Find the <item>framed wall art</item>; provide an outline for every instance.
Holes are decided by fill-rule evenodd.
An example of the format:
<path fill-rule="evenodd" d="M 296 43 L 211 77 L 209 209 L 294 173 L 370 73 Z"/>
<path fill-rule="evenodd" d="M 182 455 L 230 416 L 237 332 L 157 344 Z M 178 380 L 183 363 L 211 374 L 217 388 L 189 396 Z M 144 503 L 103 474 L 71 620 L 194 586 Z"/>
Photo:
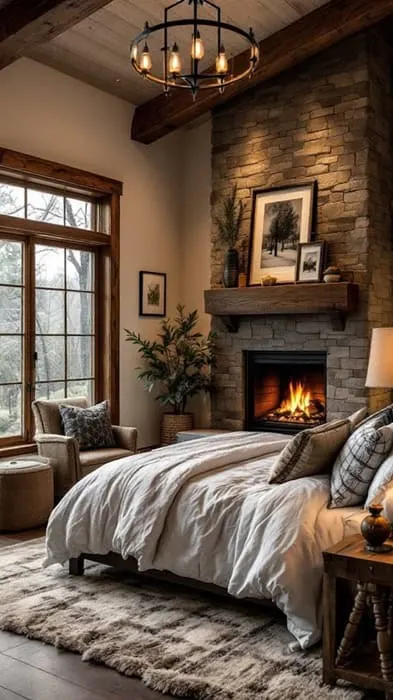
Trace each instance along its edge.
<path fill-rule="evenodd" d="M 140 271 L 139 276 L 139 315 L 147 317 L 164 317 L 166 314 L 166 273 L 161 273 L 146 271 Z"/>
<path fill-rule="evenodd" d="M 315 223 L 314 219 L 316 182 L 308 184 L 254 191 L 253 198 L 248 277 L 248 285 L 260 285 L 262 276 L 273 275 L 279 283 L 295 282 L 298 243 L 309 243 Z"/>
<path fill-rule="evenodd" d="M 298 246 L 298 252 L 296 270 L 296 281 L 301 282 L 317 282 L 321 281 L 326 257 L 326 247 L 325 242 L 315 242 L 311 243 L 300 243 Z"/>

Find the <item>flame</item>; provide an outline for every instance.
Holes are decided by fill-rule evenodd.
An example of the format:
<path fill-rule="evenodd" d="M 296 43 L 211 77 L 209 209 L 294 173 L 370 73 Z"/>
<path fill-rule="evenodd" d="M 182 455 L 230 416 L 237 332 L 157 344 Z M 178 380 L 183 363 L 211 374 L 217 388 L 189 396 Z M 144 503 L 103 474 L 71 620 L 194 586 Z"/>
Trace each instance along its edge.
<path fill-rule="evenodd" d="M 299 380 L 294 386 L 293 382 L 290 382 L 289 387 L 289 398 L 283 401 L 278 410 L 279 413 L 289 412 L 294 416 L 300 412 L 305 414 L 309 418 L 310 414 L 309 410 L 311 401 L 311 392 L 306 390 L 303 384 Z"/>

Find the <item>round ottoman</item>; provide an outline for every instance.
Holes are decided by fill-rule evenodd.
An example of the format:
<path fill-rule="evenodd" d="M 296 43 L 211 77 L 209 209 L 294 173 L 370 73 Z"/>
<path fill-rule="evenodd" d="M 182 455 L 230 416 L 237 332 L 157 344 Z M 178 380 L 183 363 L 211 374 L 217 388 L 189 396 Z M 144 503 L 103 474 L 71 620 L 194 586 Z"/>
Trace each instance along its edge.
<path fill-rule="evenodd" d="M 26 458 L 0 463 L 0 531 L 14 531 L 27 529 L 40 526 L 46 522 L 53 507 L 53 472 L 51 466 L 46 458 Z"/>

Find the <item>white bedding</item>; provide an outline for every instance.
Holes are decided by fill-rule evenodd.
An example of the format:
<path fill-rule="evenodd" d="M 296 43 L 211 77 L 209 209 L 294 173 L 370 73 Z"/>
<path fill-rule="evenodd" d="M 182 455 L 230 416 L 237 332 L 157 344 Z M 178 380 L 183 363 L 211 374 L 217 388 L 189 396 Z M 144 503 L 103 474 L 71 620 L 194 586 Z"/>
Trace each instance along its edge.
<path fill-rule="evenodd" d="M 47 556 L 44 564 L 61 563 L 84 552 L 102 554 L 114 551 L 125 557 L 136 557 L 140 571 L 151 569 L 164 570 L 224 587 L 235 597 L 271 598 L 286 615 L 288 627 L 303 649 L 317 641 L 321 631 L 320 604 L 322 576 L 322 550 L 356 529 L 364 513 L 357 508 L 328 510 L 326 506 L 329 496 L 328 476 L 307 477 L 278 485 L 268 485 L 267 479 L 273 460 L 289 439 L 283 435 L 235 432 L 187 442 L 115 461 L 91 473 L 70 490 L 52 513 L 47 530 Z"/>

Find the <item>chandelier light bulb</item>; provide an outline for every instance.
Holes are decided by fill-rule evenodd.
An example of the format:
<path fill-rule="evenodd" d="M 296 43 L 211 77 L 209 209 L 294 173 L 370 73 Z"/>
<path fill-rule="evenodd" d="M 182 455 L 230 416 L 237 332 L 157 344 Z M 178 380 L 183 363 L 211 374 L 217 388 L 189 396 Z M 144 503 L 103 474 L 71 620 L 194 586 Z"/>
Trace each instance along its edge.
<path fill-rule="evenodd" d="M 200 36 L 199 30 L 194 36 L 193 34 L 191 50 L 191 55 L 192 59 L 197 60 L 203 60 L 205 53 L 205 49 L 204 44 Z"/>
<path fill-rule="evenodd" d="M 224 75 L 228 73 L 229 67 L 228 60 L 226 55 L 225 50 L 223 45 L 221 45 L 219 54 L 218 55 L 216 59 L 216 72 L 221 75 Z"/>
<path fill-rule="evenodd" d="M 182 68 L 180 56 L 178 47 L 176 41 L 173 45 L 169 58 L 169 63 L 168 67 L 169 73 L 175 76 L 180 74 Z"/>
<path fill-rule="evenodd" d="M 141 71 L 145 74 L 150 72 L 152 68 L 152 61 L 148 46 L 146 41 L 144 46 L 143 51 L 141 55 L 140 62 L 139 66 Z"/>

